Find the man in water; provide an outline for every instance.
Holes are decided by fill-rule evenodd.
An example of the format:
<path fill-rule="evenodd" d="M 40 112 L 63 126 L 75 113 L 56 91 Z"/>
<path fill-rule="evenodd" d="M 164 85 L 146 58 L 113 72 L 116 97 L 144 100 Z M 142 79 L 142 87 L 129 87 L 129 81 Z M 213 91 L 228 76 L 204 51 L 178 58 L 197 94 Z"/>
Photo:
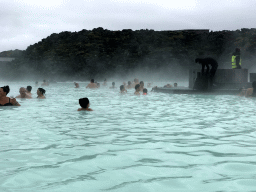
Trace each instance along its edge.
<path fill-rule="evenodd" d="M 97 88 L 97 84 L 95 82 L 94 84 L 94 79 L 91 79 L 90 83 L 85 87 L 88 88 Z"/>
<path fill-rule="evenodd" d="M 212 58 L 208 57 L 209 58 L 197 58 L 196 57 L 195 62 L 201 64 L 202 66 L 201 74 L 203 77 L 207 77 L 208 81 L 209 79 L 209 83 L 210 87 L 208 88 L 212 88 L 213 84 L 213 78 L 215 74 L 218 67 L 218 64 L 216 60 Z M 209 66 L 209 65 L 211 65 L 211 71 Z M 204 71 L 205 69 L 206 66 L 206 72 Z"/>
<path fill-rule="evenodd" d="M 18 98 L 26 98 L 31 99 L 32 97 L 27 94 L 27 90 L 23 87 L 21 87 L 19 91 L 20 93 L 21 94 L 15 97 Z"/>
<path fill-rule="evenodd" d="M 78 111 L 94 111 L 90 108 L 88 107 L 90 107 L 90 103 L 88 98 L 81 98 L 79 99 L 79 103 L 81 107 L 81 108 L 78 109 Z"/>
<path fill-rule="evenodd" d="M 27 90 L 26 88 L 27 92 L 27 95 L 32 96 L 32 92 L 31 94 L 32 87 L 31 86 L 27 86 Z"/>

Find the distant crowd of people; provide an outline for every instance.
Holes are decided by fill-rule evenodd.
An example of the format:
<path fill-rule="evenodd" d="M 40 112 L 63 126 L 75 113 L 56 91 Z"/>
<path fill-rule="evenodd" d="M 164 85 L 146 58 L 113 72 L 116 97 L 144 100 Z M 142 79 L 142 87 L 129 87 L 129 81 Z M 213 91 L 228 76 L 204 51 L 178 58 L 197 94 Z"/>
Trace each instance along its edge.
<path fill-rule="evenodd" d="M 7 96 L 10 91 L 10 89 L 8 85 L 6 86 L 0 87 L 0 106 L 19 106 L 21 105 L 17 102 L 16 98 L 24 98 L 31 99 L 32 97 L 32 92 L 31 94 L 32 86 L 27 86 L 27 88 L 23 87 L 20 88 L 19 91 L 20 94 L 14 98 L 7 97 Z M 40 99 L 45 99 L 45 89 L 41 88 L 38 88 L 37 91 L 37 98 Z M 37 82 L 36 84 L 38 84 Z"/>
<path fill-rule="evenodd" d="M 7 97 L 7 96 L 10 91 L 10 89 L 8 85 L 6 86 L 0 87 L 0 106 L 19 106 L 21 105 L 17 102 L 16 98 L 24 98 L 31 99 L 32 97 L 32 86 L 27 86 L 27 88 L 23 87 L 20 88 L 19 91 L 20 94 L 14 98 L 11 98 Z M 139 81 L 139 79 L 135 78 L 133 82 L 129 81 L 127 82 L 129 83 L 123 82 L 123 83 L 120 87 L 120 93 L 123 94 L 127 93 L 127 89 L 135 89 L 134 95 L 146 95 L 148 94 L 148 90 L 144 87 L 144 83 L 143 81 Z M 241 88 L 240 91 L 239 96 L 252 97 L 256 97 L 256 82 L 255 80 L 252 84 L 252 88 L 248 88 L 248 89 Z M 81 108 L 78 109 L 78 111 L 94 111 L 90 108 L 90 103 L 88 98 L 80 98 L 79 101 Z M 45 94 L 46 92 L 44 88 L 38 88 L 36 94 L 37 92 L 37 98 L 40 99 L 46 99 Z M 85 87 L 87 88 L 94 89 L 100 87 L 100 83 L 94 82 L 94 79 L 91 79 L 90 83 Z M 171 84 L 164 85 L 165 88 L 176 88 L 178 87 L 178 83 L 174 83 L 173 87 L 172 86 Z M 41 86 L 49 86 L 48 82 L 44 80 Z M 112 86 L 108 88 L 112 89 L 116 89 L 115 82 L 112 82 Z M 107 80 L 105 79 L 102 85 L 105 87 L 107 86 Z M 74 81 L 75 87 L 75 88 L 79 88 L 80 87 L 78 83 Z M 152 83 L 148 83 L 147 86 L 149 88 L 151 87 Z M 38 82 L 34 83 L 37 87 L 38 83 Z M 156 85 L 153 89 L 157 87 Z"/>

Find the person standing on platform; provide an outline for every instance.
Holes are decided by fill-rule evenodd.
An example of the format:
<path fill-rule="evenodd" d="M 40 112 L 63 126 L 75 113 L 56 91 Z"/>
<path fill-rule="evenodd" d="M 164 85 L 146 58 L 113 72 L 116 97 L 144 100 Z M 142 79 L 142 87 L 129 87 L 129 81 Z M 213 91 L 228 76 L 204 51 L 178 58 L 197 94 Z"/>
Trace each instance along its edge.
<path fill-rule="evenodd" d="M 241 62 L 240 49 L 238 48 L 236 48 L 234 53 L 233 53 L 231 61 L 232 61 L 232 69 L 241 69 Z"/>
<path fill-rule="evenodd" d="M 212 88 L 213 84 L 213 79 L 217 69 L 218 68 L 218 64 L 216 60 L 212 58 L 208 57 L 209 58 L 197 58 L 196 57 L 195 62 L 198 63 L 202 65 L 201 75 L 205 77 L 207 77 L 208 80 L 209 78 L 209 85 L 210 87 L 208 88 Z M 209 65 L 211 65 L 211 70 L 209 66 Z M 205 66 L 206 68 L 206 73 L 205 70 Z"/>

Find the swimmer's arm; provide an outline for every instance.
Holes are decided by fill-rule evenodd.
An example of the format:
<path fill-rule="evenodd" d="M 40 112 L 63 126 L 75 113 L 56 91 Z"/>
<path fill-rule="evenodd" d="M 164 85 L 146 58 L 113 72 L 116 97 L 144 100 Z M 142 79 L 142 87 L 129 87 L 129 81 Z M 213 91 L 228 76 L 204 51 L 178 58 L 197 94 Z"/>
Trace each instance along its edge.
<path fill-rule="evenodd" d="M 11 102 L 13 106 L 21 106 L 16 100 L 14 97 L 12 100 L 11 98 L 11 101 L 9 102 Z"/>

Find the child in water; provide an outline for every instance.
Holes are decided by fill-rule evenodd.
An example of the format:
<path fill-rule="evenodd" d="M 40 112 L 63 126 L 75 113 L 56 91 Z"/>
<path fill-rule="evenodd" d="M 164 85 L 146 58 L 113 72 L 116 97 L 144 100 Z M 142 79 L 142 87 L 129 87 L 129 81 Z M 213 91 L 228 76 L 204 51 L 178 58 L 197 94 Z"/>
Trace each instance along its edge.
<path fill-rule="evenodd" d="M 120 93 L 122 94 L 127 93 L 127 90 L 126 90 L 124 85 L 121 85 L 120 88 Z"/>
<path fill-rule="evenodd" d="M 143 95 L 147 95 L 147 89 L 145 87 L 143 90 Z"/>
<path fill-rule="evenodd" d="M 140 95 L 140 85 L 138 83 L 135 87 L 135 91 L 134 94 L 136 95 Z"/>
<path fill-rule="evenodd" d="M 78 111 L 94 111 L 90 108 L 88 107 L 90 107 L 90 103 L 88 98 L 81 98 L 79 99 L 79 103 L 81 107 L 81 108 L 78 109 Z"/>

